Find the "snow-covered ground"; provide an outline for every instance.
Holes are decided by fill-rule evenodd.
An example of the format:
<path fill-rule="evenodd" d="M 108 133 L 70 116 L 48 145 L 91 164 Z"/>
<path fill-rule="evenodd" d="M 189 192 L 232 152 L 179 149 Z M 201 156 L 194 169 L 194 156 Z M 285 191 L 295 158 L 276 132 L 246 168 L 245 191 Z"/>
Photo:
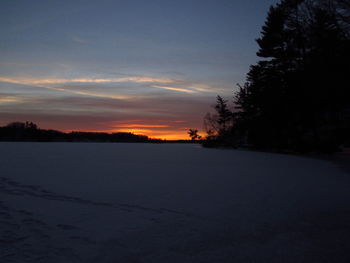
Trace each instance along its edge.
<path fill-rule="evenodd" d="M 270 262 L 350 262 L 350 175 L 335 164 L 329 161 L 286 155 L 234 150 L 204 149 L 197 145 L 166 144 L 52 143 L 0 143 L 0 262 L 60 263 L 81 262 L 131 262 L 135 263 L 148 262 Z"/>

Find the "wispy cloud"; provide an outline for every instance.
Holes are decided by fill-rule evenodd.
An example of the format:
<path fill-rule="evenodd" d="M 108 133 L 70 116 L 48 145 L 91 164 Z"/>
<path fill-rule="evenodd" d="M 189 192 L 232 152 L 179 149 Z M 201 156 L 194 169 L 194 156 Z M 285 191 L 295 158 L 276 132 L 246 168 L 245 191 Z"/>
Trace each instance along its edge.
<path fill-rule="evenodd" d="M 72 90 L 65 88 L 51 88 L 49 89 L 59 90 L 67 92 L 74 94 L 96 97 L 101 98 L 105 98 L 117 100 L 127 100 L 132 98 L 129 96 L 118 95 L 114 95 L 99 93 L 87 91 L 82 91 Z M 44 88 L 48 88 L 50 87 L 46 87 Z"/>
<path fill-rule="evenodd" d="M 3 96 L 1 97 L 0 98 L 0 104 L 7 103 L 14 103 L 23 102 L 23 99 L 18 97 L 12 96 Z"/>
<path fill-rule="evenodd" d="M 175 91 L 179 92 L 188 93 L 196 93 L 196 91 L 194 90 L 184 88 L 180 88 L 167 86 L 156 85 L 152 85 L 151 87 L 156 88 L 167 90 Z"/>
<path fill-rule="evenodd" d="M 195 84 L 190 81 L 184 79 L 174 78 L 164 78 L 144 76 L 136 76 L 113 78 L 90 78 L 86 77 L 80 78 L 23 78 L 1 77 L 0 75 L 0 82 L 16 83 L 17 84 L 33 85 L 47 89 L 59 90 L 84 95 L 89 95 L 93 96 L 104 97 L 105 96 L 98 93 L 84 92 L 68 89 L 66 85 L 73 84 L 85 84 L 126 83 L 146 84 L 150 87 L 160 89 L 190 94 L 197 93 L 203 93 L 208 92 L 212 93 L 218 91 L 207 85 L 199 84 Z"/>
<path fill-rule="evenodd" d="M 58 84 L 81 83 L 120 83 L 124 82 L 145 83 L 176 83 L 180 80 L 165 78 L 161 78 L 134 76 L 136 77 L 107 78 L 18 78 L 0 77 L 0 81 L 5 82 L 16 83 L 20 84 L 41 85 Z"/>
<path fill-rule="evenodd" d="M 28 85 L 32 85 L 37 87 L 40 88 L 52 90 L 65 92 L 73 94 L 96 97 L 100 98 L 104 98 L 120 100 L 125 100 L 130 99 L 130 96 L 116 95 L 105 94 L 97 92 L 85 91 L 74 90 L 64 87 L 50 86 L 50 84 L 61 84 L 68 83 L 62 79 L 38 79 L 16 78 L 0 77 L 0 82 L 4 82 L 17 84 Z M 83 80 L 82 83 L 84 83 Z"/>

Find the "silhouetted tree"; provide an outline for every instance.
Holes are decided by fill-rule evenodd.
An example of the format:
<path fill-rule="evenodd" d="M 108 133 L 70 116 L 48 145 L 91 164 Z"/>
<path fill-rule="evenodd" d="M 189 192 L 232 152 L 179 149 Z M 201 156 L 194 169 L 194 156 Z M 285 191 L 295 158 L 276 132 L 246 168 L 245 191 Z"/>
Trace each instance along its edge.
<path fill-rule="evenodd" d="M 259 46 L 257 54 L 263 59 L 251 67 L 246 82 L 234 96 L 235 110 L 232 121 L 229 125 L 225 125 L 226 136 L 239 137 L 239 141 L 243 141 L 258 148 L 288 149 L 297 151 L 322 150 L 335 150 L 337 146 L 347 141 L 349 137 L 350 127 L 349 111 L 350 105 L 349 81 L 350 67 L 350 5 L 348 0 L 284 0 L 270 8 L 265 24 L 262 28 L 261 37 L 256 40 Z M 219 110 L 224 113 L 226 108 L 219 105 L 227 105 L 218 99 L 217 104 L 218 120 L 227 123 L 225 118 L 221 120 Z"/>
<path fill-rule="evenodd" d="M 215 113 L 213 114 L 207 113 L 204 119 L 204 126 L 208 135 L 211 136 L 222 136 L 227 133 L 228 129 L 232 126 L 232 117 L 233 117 L 232 113 L 229 109 L 227 103 L 228 102 L 221 97 L 218 94 L 217 99 L 215 106 L 214 105 Z"/>
<path fill-rule="evenodd" d="M 198 134 L 198 130 L 196 129 L 189 129 L 188 133 L 191 139 L 191 140 L 195 141 L 193 140 L 199 140 L 203 137 Z"/>
<path fill-rule="evenodd" d="M 204 144 L 209 145 L 215 145 L 219 144 L 223 146 L 228 145 L 236 147 L 237 143 L 236 139 L 233 135 L 234 131 L 233 127 L 234 117 L 234 113 L 230 110 L 228 106 L 227 101 L 220 96 L 217 96 L 217 100 L 214 108 L 216 113 L 210 114 L 212 113 L 207 113 L 204 119 L 204 127 L 207 133 L 206 142 L 205 140 Z"/>
<path fill-rule="evenodd" d="M 38 129 L 38 126 L 32 122 L 28 122 L 28 120 L 25 124 L 25 128 L 27 129 L 36 130 Z"/>
<path fill-rule="evenodd" d="M 215 108 L 218 117 L 217 122 L 219 124 L 221 133 L 226 133 L 231 123 L 232 119 L 232 113 L 228 108 L 227 101 L 222 98 L 222 97 L 218 95 L 217 98 L 217 102 L 215 106 Z"/>

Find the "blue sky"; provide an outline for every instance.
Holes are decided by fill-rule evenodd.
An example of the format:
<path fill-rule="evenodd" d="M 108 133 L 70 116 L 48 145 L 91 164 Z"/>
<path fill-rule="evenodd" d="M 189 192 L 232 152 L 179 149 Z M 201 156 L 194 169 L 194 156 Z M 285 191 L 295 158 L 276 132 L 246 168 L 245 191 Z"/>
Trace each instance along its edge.
<path fill-rule="evenodd" d="M 186 137 L 186 128 L 202 129 L 203 116 L 210 110 L 218 93 L 230 100 L 237 83 L 243 82 L 251 64 L 257 61 L 255 40 L 259 35 L 270 5 L 278 2 L 271 0 L 197 0 L 142 0 L 115 1 L 110 0 L 32 1 L 2 0 L 0 4 L 0 125 L 13 121 L 34 121 L 44 128 L 52 128 L 69 131 L 74 130 L 129 131 L 148 134 L 154 137 L 171 138 Z"/>

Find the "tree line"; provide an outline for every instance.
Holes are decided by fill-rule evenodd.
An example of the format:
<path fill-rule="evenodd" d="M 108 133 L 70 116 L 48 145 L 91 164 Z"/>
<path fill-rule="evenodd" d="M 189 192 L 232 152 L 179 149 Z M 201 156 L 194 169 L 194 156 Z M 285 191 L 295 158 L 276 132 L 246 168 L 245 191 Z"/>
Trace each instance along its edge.
<path fill-rule="evenodd" d="M 49 142 L 160 142 L 160 140 L 154 139 L 150 139 L 146 136 L 142 135 L 136 135 L 131 133 L 119 132 L 115 133 L 93 132 L 75 132 L 65 133 L 60 131 L 52 130 L 40 129 L 37 125 L 32 122 L 13 122 L 0 128 L 0 141 L 26 141 Z"/>
<path fill-rule="evenodd" d="M 243 85 L 238 85 L 238 91 L 233 94 L 232 106 L 220 96 L 217 97 L 214 114 L 207 114 L 204 120 L 207 135 L 204 146 L 245 146 L 260 149 L 303 152 L 314 151 L 336 151 L 339 147 L 350 143 L 350 88 L 349 84 L 350 68 L 350 0 L 282 0 L 278 4 L 271 6 L 261 32 L 261 36 L 256 40 L 259 47 L 257 54 L 260 60 L 257 64 L 251 66 Z"/>

